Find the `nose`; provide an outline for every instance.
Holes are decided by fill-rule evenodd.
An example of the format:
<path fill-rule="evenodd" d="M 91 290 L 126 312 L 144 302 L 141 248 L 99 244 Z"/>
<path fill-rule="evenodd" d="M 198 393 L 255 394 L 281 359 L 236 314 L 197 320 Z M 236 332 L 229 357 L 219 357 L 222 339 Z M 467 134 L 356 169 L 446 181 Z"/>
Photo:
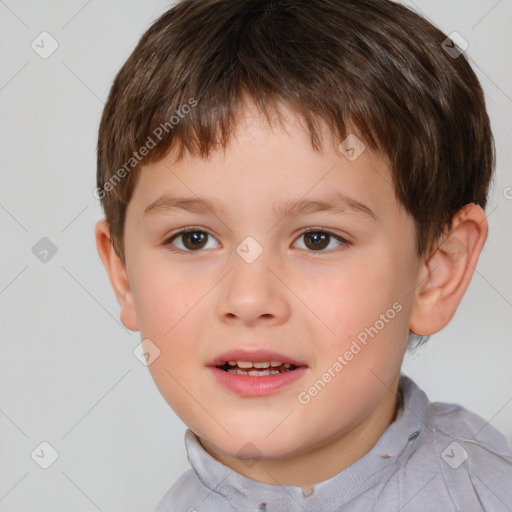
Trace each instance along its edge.
<path fill-rule="evenodd" d="M 234 254 L 234 266 L 225 278 L 220 296 L 217 303 L 217 316 L 224 322 L 249 326 L 253 326 L 261 323 L 268 326 L 281 324 L 287 321 L 290 315 L 290 304 L 288 298 L 289 291 L 278 272 L 269 266 L 269 261 L 261 255 L 256 261 L 249 264 Z"/>

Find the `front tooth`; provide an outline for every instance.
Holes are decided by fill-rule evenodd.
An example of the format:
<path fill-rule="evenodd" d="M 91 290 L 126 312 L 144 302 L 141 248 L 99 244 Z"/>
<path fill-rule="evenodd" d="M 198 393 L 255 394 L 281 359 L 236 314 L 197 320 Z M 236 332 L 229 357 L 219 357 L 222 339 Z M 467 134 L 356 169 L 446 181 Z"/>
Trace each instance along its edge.
<path fill-rule="evenodd" d="M 250 376 L 259 376 L 260 374 L 261 373 L 257 370 L 251 370 L 246 373 Z"/>
<path fill-rule="evenodd" d="M 277 367 L 282 365 L 282 362 L 278 361 L 271 361 L 270 364 L 271 367 Z"/>
<path fill-rule="evenodd" d="M 253 364 L 252 362 L 242 361 L 237 361 L 237 364 L 239 368 L 250 368 L 254 365 Z"/>
<path fill-rule="evenodd" d="M 270 366 L 270 362 L 266 361 L 267 362 L 254 362 L 253 365 L 256 368 L 267 368 Z"/>

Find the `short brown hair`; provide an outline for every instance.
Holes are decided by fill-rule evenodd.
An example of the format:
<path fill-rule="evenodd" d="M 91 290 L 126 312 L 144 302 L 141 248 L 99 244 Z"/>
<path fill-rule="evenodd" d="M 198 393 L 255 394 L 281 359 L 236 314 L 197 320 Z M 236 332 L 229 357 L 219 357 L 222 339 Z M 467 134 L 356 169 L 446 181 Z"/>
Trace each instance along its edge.
<path fill-rule="evenodd" d="M 250 98 L 269 121 L 282 102 L 305 119 L 314 149 L 322 147 L 317 123 L 324 122 L 341 143 L 351 126 L 370 148 L 382 151 L 390 161 L 396 197 L 415 221 L 418 256 L 429 250 L 462 206 L 473 202 L 485 207 L 488 188 L 495 162 L 494 145 L 482 89 L 465 56 L 446 51 L 443 46 L 446 36 L 421 16 L 400 5 L 387 0 L 183 0 L 162 15 L 149 28 L 114 80 L 99 128 L 97 171 L 97 187 L 116 251 L 125 262 L 123 235 L 126 209 L 134 189 L 140 166 L 161 160 L 173 147 L 195 156 L 206 157 L 212 149 L 227 146 L 245 99 Z"/>

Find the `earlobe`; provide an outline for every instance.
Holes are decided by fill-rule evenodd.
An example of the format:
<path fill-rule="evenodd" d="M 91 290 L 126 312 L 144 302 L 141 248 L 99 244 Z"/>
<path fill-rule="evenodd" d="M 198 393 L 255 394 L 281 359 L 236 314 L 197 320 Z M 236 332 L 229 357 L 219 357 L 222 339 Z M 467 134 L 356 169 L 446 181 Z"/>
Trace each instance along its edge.
<path fill-rule="evenodd" d="M 416 291 L 416 297 L 411 314 L 410 329 L 420 335 L 429 335 L 439 331 L 446 326 L 453 316 L 470 282 L 480 254 L 487 237 L 488 225 L 485 213 L 481 207 L 472 203 L 465 206 L 454 216 L 452 227 L 443 234 L 437 247 L 425 261 L 422 268 L 422 274 L 426 276 Z"/>
<path fill-rule="evenodd" d="M 126 270 L 125 264 L 121 260 L 114 248 L 111 239 L 109 227 L 105 219 L 102 219 L 96 223 L 95 232 L 97 250 L 105 268 L 117 300 L 121 308 L 120 315 L 121 321 L 126 328 L 135 331 L 139 330 L 136 312 L 134 305 L 133 295 Z"/>

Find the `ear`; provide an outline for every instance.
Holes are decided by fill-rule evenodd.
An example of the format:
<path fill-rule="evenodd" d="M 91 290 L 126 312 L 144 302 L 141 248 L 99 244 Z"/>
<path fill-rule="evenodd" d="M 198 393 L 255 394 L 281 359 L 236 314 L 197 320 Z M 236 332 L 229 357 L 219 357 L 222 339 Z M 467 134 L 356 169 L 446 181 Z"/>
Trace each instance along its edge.
<path fill-rule="evenodd" d="M 133 331 L 139 330 L 132 292 L 128 278 L 125 265 L 121 260 L 114 248 L 113 244 L 111 240 L 110 231 L 106 220 L 103 219 L 97 222 L 95 229 L 96 244 L 99 255 L 107 272 L 109 279 L 117 300 L 121 308 L 120 315 L 121 321 L 125 327 Z"/>
<path fill-rule="evenodd" d="M 413 305 L 410 321 L 410 330 L 419 335 L 429 335 L 439 331 L 447 325 L 452 318 L 470 282 L 481 251 L 487 237 L 488 229 L 487 218 L 482 208 L 472 203 L 463 207 L 454 217 L 451 229 L 443 234 L 437 247 L 425 261 L 419 274 L 426 276 L 416 291 L 416 298 Z"/>

